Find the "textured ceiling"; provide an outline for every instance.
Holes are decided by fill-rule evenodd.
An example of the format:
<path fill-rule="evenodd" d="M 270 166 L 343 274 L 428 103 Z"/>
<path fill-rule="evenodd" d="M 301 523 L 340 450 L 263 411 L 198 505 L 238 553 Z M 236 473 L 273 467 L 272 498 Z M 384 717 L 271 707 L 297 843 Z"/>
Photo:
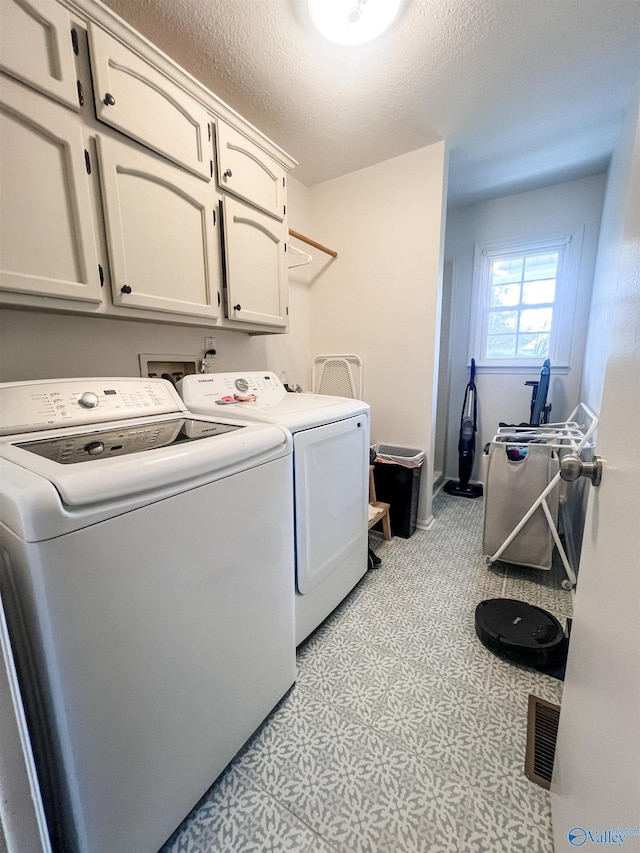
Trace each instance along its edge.
<path fill-rule="evenodd" d="M 636 0 L 408 0 L 390 32 L 366 45 L 347 47 L 330 44 L 312 29 L 304 0 L 105 0 L 112 9 L 300 162 L 293 175 L 309 186 L 446 138 L 450 152 L 449 201 L 461 203 L 500 195 L 601 172 L 605 168 L 640 71 L 640 2 Z"/>

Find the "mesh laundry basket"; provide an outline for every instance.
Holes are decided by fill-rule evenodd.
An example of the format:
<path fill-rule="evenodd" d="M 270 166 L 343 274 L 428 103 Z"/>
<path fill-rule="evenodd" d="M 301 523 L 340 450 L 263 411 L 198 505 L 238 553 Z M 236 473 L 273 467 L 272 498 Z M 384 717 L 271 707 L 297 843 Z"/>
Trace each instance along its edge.
<path fill-rule="evenodd" d="M 342 355 L 320 355 L 315 358 L 312 367 L 312 386 L 314 393 L 361 399 L 362 395 L 362 361 L 359 356 L 351 354 Z"/>
<path fill-rule="evenodd" d="M 483 553 L 489 556 L 494 554 L 502 545 L 558 471 L 559 463 L 557 450 L 545 442 L 520 444 L 510 441 L 508 437 L 501 437 L 490 442 L 486 461 L 483 542 Z M 539 569 L 551 569 L 554 539 L 542 506 L 538 506 L 535 512 L 515 538 L 502 553 L 499 559 L 507 562 Z M 546 498 L 553 521 L 557 526 L 558 504 L 558 490 L 554 489 Z"/>

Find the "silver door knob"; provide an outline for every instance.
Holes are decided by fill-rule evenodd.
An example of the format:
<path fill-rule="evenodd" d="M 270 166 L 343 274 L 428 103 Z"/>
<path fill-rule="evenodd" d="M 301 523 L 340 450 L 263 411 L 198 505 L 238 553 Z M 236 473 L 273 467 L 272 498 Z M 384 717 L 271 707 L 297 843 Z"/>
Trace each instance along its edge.
<path fill-rule="evenodd" d="M 103 103 L 108 106 L 112 106 L 115 105 L 115 100 L 114 96 L 110 93 L 107 92 L 104 97 L 103 99 Z"/>
<path fill-rule="evenodd" d="M 594 455 L 592 463 L 583 462 L 578 456 L 568 455 L 561 459 L 560 468 L 560 475 L 562 479 L 568 482 L 575 482 L 581 477 L 587 477 L 595 487 L 600 485 L 602 477 L 602 461 Z"/>

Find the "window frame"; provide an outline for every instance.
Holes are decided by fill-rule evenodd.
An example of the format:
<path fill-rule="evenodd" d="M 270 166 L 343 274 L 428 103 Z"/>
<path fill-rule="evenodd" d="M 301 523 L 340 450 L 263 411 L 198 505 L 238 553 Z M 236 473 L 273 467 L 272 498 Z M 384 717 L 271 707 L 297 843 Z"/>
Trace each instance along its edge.
<path fill-rule="evenodd" d="M 468 363 L 474 358 L 480 371 L 492 372 L 513 371 L 529 372 L 540 368 L 546 357 L 550 359 L 552 367 L 562 370 L 569 370 L 584 228 L 584 226 L 570 230 L 548 234 L 535 238 L 510 239 L 476 244 L 474 254 L 470 332 Z M 526 254 L 541 254 L 557 250 L 559 254 L 553 313 L 548 355 L 532 358 L 486 358 L 486 348 L 490 302 L 491 264 L 496 258 L 517 257 Z"/>

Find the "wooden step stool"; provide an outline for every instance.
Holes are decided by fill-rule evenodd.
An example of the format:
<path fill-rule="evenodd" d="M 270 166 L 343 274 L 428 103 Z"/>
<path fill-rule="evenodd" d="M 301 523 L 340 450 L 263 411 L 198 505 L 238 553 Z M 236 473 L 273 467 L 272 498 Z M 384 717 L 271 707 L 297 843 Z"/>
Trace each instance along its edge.
<path fill-rule="evenodd" d="M 390 506 L 388 503 L 377 501 L 376 494 L 373 470 L 373 466 L 369 467 L 369 505 L 377 509 L 376 514 L 368 521 L 368 529 L 371 529 L 377 522 L 382 521 L 383 534 L 384 540 L 392 540 L 391 532 L 389 510 Z"/>

